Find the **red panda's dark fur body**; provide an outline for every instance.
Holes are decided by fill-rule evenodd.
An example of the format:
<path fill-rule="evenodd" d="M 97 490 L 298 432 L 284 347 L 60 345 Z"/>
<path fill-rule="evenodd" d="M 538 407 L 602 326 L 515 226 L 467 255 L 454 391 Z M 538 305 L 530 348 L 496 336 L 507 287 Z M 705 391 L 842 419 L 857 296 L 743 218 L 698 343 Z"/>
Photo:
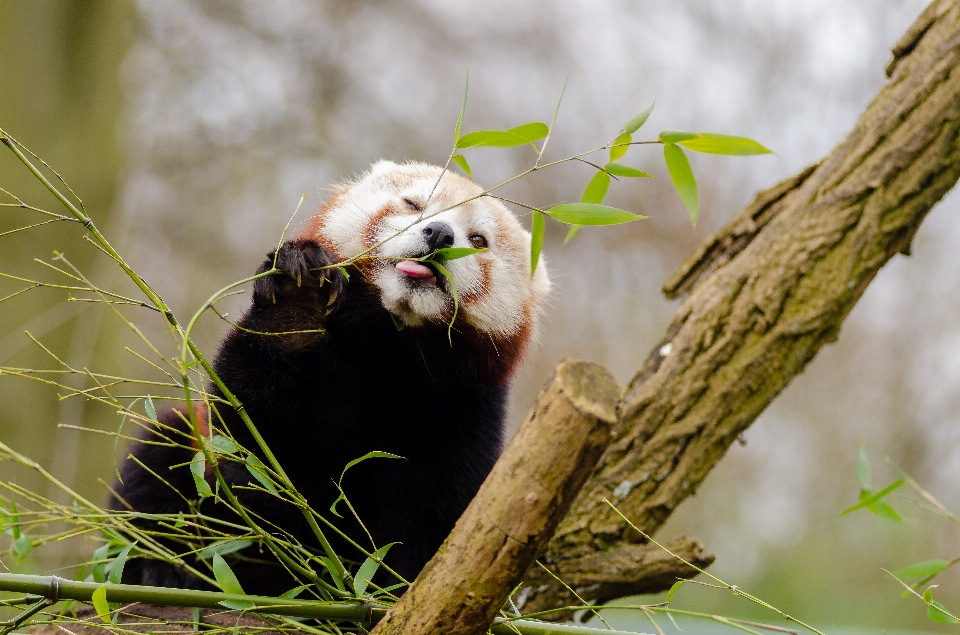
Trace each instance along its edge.
<path fill-rule="evenodd" d="M 398 331 L 374 287 L 357 273 L 347 281 L 339 270 L 309 271 L 338 259 L 311 239 L 285 242 L 276 261 L 283 274 L 257 280 L 253 303 L 239 324 L 247 330 L 266 332 L 300 331 L 324 327 L 324 334 L 260 335 L 235 329 L 223 341 L 214 364 L 216 372 L 239 400 L 292 480 L 314 509 L 330 518 L 328 509 L 338 494 L 334 484 L 347 462 L 375 450 L 395 453 L 404 459 L 370 459 L 350 469 L 343 480 L 344 490 L 378 546 L 397 541 L 386 562 L 411 582 L 452 528 L 497 459 L 502 447 L 508 383 L 530 334 L 524 333 L 498 341 L 458 320 L 449 339 L 446 325 L 430 324 Z M 138 512 L 175 513 L 186 510 L 183 500 L 134 462 L 126 461 L 116 493 Z M 138 443 L 131 453 L 189 497 L 197 492 L 188 467 L 168 468 L 191 461 L 192 451 Z M 266 494 L 237 488 L 237 496 L 258 515 L 290 531 L 307 546 L 318 547 L 299 510 Z M 139 559 L 128 562 L 123 582 L 201 588 L 200 579 L 159 561 Z M 247 593 L 278 594 L 298 584 L 282 567 L 236 562 L 232 566 Z M 257 445 L 234 409 L 221 405 L 217 408 L 231 434 L 246 448 L 256 451 Z M 201 512 L 242 524 L 225 504 L 209 497 L 201 504 Z M 343 519 L 331 518 L 367 550 L 371 544 L 348 512 Z M 220 461 L 229 481 L 244 485 L 252 480 L 243 466 Z M 351 560 L 364 558 L 357 550 L 327 531 L 338 552 Z M 185 428 L 176 412 L 160 413 L 164 424 Z M 326 318 L 331 291 L 338 294 Z M 273 266 L 272 253 L 260 270 Z"/>

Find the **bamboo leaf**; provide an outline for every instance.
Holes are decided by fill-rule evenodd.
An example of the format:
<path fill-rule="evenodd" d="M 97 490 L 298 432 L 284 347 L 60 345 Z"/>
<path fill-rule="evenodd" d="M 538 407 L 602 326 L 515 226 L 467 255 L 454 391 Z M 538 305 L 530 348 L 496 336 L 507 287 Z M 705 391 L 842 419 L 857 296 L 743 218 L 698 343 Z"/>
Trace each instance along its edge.
<path fill-rule="evenodd" d="M 842 517 L 859 509 L 867 507 L 882 500 L 886 496 L 900 487 L 906 482 L 902 478 L 892 483 L 878 492 L 873 493 L 869 490 L 862 490 L 860 502 L 842 512 L 839 517 Z"/>
<path fill-rule="evenodd" d="M 308 585 L 300 585 L 289 590 L 281 594 L 279 597 L 287 599 L 295 599 L 300 593 L 310 587 Z"/>
<path fill-rule="evenodd" d="M 936 622 L 950 624 L 960 622 L 960 618 L 953 616 L 946 608 L 943 604 L 935 600 L 931 600 L 928 604 L 926 614 L 928 618 Z"/>
<path fill-rule="evenodd" d="M 628 144 L 630 144 L 632 140 L 632 134 L 624 132 L 615 139 L 610 148 L 610 161 L 613 162 L 625 155 L 630 147 Z"/>
<path fill-rule="evenodd" d="M 457 154 L 451 157 L 452 161 L 456 163 L 466 174 L 472 181 L 472 172 L 470 167 L 465 157 L 461 154 Z"/>
<path fill-rule="evenodd" d="M 13 550 L 18 561 L 22 559 L 33 550 L 34 544 L 31 538 L 25 534 L 20 534 L 22 535 L 13 542 Z"/>
<path fill-rule="evenodd" d="M 212 451 L 217 453 L 229 455 L 237 453 L 239 449 L 235 442 L 228 437 L 218 434 L 213 437 L 211 444 Z"/>
<path fill-rule="evenodd" d="M 581 203 L 596 204 L 601 204 L 608 190 L 610 183 L 610 177 L 608 173 L 599 170 L 591 179 L 586 188 L 581 198 Z"/>
<path fill-rule="evenodd" d="M 950 564 L 947 560 L 935 559 L 915 563 L 902 568 L 894 572 L 894 575 L 900 578 L 923 578 L 936 575 L 949 568 Z"/>
<path fill-rule="evenodd" d="M 111 565 L 108 577 L 108 582 L 115 584 L 120 584 L 122 580 L 122 574 L 128 557 L 134 545 L 129 545 L 120 551 L 116 558 Z"/>
<path fill-rule="evenodd" d="M 549 133 L 549 127 L 543 122 L 532 122 L 506 130 L 482 130 L 468 133 L 459 138 L 456 145 L 456 149 L 486 146 L 491 147 L 508 147 L 529 144 L 533 145 L 533 141 L 543 138 Z"/>
<path fill-rule="evenodd" d="M 190 464 L 190 468 L 197 491 L 198 495 L 201 499 L 212 496 L 213 492 L 205 479 L 205 475 L 206 465 L 205 458 L 202 452 L 197 452 Z"/>
<path fill-rule="evenodd" d="M 384 458 L 403 459 L 404 457 L 386 452 L 378 451 L 372 451 L 362 456 L 347 463 L 343 470 L 337 483 L 340 494 L 330 507 L 330 512 L 341 518 L 340 514 L 336 511 L 336 507 L 340 501 L 346 499 L 342 487 L 342 481 L 347 471 L 356 465 L 366 460 L 373 458 Z M 436 267 L 440 270 L 443 266 L 434 263 Z"/>
<path fill-rule="evenodd" d="M 436 269 L 446 280 L 450 287 L 450 291 L 453 303 L 453 313 L 450 321 L 448 325 L 448 341 L 452 347 L 452 328 L 458 314 L 459 303 L 456 282 L 454 278 L 444 266 L 438 262 L 432 263 Z"/>
<path fill-rule="evenodd" d="M 887 520 L 901 523 L 902 519 L 898 513 L 887 503 L 883 501 L 867 506 L 867 509 L 878 516 Z"/>
<path fill-rule="evenodd" d="M 94 582 L 101 583 L 106 582 L 106 559 L 108 558 L 110 547 L 110 543 L 105 543 L 94 551 L 92 555 L 93 566 L 92 567 L 92 575 Z"/>
<path fill-rule="evenodd" d="M 130 403 L 125 410 L 122 416 L 121 421 L 114 439 L 113 454 L 115 473 L 118 482 L 123 483 L 121 474 L 119 470 L 117 456 L 117 452 L 124 425 L 127 418 L 127 413 L 131 411 L 133 407 L 139 399 L 136 399 Z"/>
<path fill-rule="evenodd" d="M 871 487 L 871 469 L 866 452 L 865 447 L 861 446 L 858 452 L 856 463 L 856 472 L 857 478 L 862 490 L 869 490 Z"/>
<path fill-rule="evenodd" d="M 357 594 L 361 596 L 365 594 L 368 584 L 380 566 L 384 557 L 392 546 L 400 543 L 394 542 L 377 549 L 360 567 L 354 579 L 354 589 Z"/>
<path fill-rule="evenodd" d="M 771 153 L 771 151 L 754 140 L 744 137 L 726 135 L 710 133 L 699 133 L 696 138 L 676 141 L 688 149 L 696 152 L 725 155 L 740 156 L 755 155 Z"/>
<path fill-rule="evenodd" d="M 154 422 L 158 422 L 158 418 L 156 410 L 150 395 L 147 395 L 145 402 L 145 411 L 148 417 Z"/>
<path fill-rule="evenodd" d="M 682 141 L 686 141 L 698 138 L 700 134 L 696 133 L 683 131 L 668 131 L 670 130 L 660 132 L 659 139 L 663 144 L 674 144 Z"/>
<path fill-rule="evenodd" d="M 274 484 L 269 477 L 265 466 L 255 455 L 248 455 L 245 460 L 246 467 L 249 473 L 266 489 L 276 494 L 277 490 Z"/>
<path fill-rule="evenodd" d="M 688 211 L 692 224 L 696 225 L 699 203 L 699 198 L 696 180 L 688 160 L 682 150 L 676 145 L 672 143 L 664 143 L 664 156 L 667 168 L 675 188 L 681 200 Z"/>
<path fill-rule="evenodd" d="M 216 555 L 221 556 L 241 550 L 253 544 L 251 540 L 247 539 L 237 539 L 235 540 L 225 540 L 217 542 L 199 551 L 196 555 L 202 559 L 209 559 Z"/>
<path fill-rule="evenodd" d="M 458 259 L 486 251 L 488 248 L 456 247 L 438 249 L 420 260 L 445 262 Z"/>
<path fill-rule="evenodd" d="M 236 576 L 220 554 L 214 554 L 212 565 L 214 575 L 217 582 L 223 592 L 236 595 L 245 595 L 245 594 Z"/>
<path fill-rule="evenodd" d="M 331 559 L 325 556 L 322 556 L 318 558 L 322 563 L 334 582 L 338 589 L 342 591 L 347 591 L 338 569 L 334 564 Z"/>
<path fill-rule="evenodd" d="M 105 584 L 93 591 L 91 600 L 97 614 L 103 622 L 109 624 L 111 621 L 110 610 L 106 595 L 107 591 Z"/>
<path fill-rule="evenodd" d="M 675 595 L 680 588 L 684 584 L 685 580 L 679 580 L 673 584 L 665 597 L 664 601 L 668 603 Z"/>
<path fill-rule="evenodd" d="M 603 205 L 584 203 L 574 203 L 557 205 L 544 212 L 559 222 L 568 224 L 589 225 L 609 225 L 625 223 L 647 218 L 647 217 L 631 213 L 624 210 Z"/>
<path fill-rule="evenodd" d="M 531 276 L 535 273 L 542 249 L 545 227 L 545 223 L 542 212 L 533 212 L 531 228 L 531 254 L 530 256 Z"/>
<path fill-rule="evenodd" d="M 604 166 L 604 170 L 609 174 L 616 176 L 634 178 L 652 178 L 652 175 L 635 168 L 618 163 L 611 162 Z"/>
<path fill-rule="evenodd" d="M 645 123 L 655 106 L 655 101 L 652 105 L 637 115 L 625 124 L 622 130 L 627 133 L 631 134 L 635 132 Z"/>
<path fill-rule="evenodd" d="M 459 113 L 455 128 L 455 145 L 458 140 L 459 142 L 461 128 L 466 106 L 469 86 L 469 69 L 467 69 L 464 94 L 461 109 Z"/>

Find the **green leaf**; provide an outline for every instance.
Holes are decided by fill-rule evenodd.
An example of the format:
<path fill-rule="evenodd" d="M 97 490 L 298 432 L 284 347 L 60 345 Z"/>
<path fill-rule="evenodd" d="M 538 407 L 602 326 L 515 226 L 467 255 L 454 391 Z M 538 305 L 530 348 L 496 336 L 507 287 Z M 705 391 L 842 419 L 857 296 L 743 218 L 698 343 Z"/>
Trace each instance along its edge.
<path fill-rule="evenodd" d="M 581 198 L 581 203 L 596 204 L 601 204 L 608 190 L 610 183 L 610 176 L 606 172 L 598 171 L 591 179 L 586 188 Z"/>
<path fill-rule="evenodd" d="M 357 594 L 361 596 L 365 594 L 366 589 L 370 581 L 380 566 L 383 558 L 392 546 L 400 543 L 394 542 L 377 549 L 370 557 L 369 556 L 361 566 L 354 577 L 354 589 Z"/>
<path fill-rule="evenodd" d="M 472 181 L 472 171 L 465 157 L 461 154 L 457 154 L 451 157 L 452 161 L 458 165 L 466 174 Z"/>
<path fill-rule="evenodd" d="M 23 534 L 13 542 L 13 550 L 18 560 L 23 558 L 33 550 L 34 544 L 30 537 L 25 534 Z"/>
<path fill-rule="evenodd" d="M 946 623 L 950 624 L 960 622 L 960 620 L 951 614 L 944 605 L 937 601 L 931 600 L 928 604 L 926 614 L 929 619 L 941 623 Z"/>
<path fill-rule="evenodd" d="M 111 623 L 110 608 L 107 599 L 107 590 L 105 585 L 99 587 L 93 591 L 91 600 L 96 611 L 101 620 L 105 623 Z"/>
<path fill-rule="evenodd" d="M 867 506 L 867 509 L 878 516 L 887 520 L 901 523 L 902 519 L 899 515 L 890 505 L 884 502 L 880 502 Z"/>
<path fill-rule="evenodd" d="M 133 547 L 133 545 L 129 545 L 120 551 L 116 558 L 111 565 L 108 577 L 108 582 L 115 584 L 121 584 L 123 570 L 129 554 Z"/>
<path fill-rule="evenodd" d="M 211 443 L 213 452 L 228 455 L 237 453 L 239 449 L 235 442 L 228 437 L 219 434 L 214 436 Z"/>
<path fill-rule="evenodd" d="M 679 580 L 673 584 L 667 594 L 664 601 L 669 603 L 670 601 L 681 587 L 684 584 L 685 580 Z"/>
<path fill-rule="evenodd" d="M 686 141 L 698 138 L 700 134 L 683 131 L 671 131 L 662 131 L 659 135 L 659 140 L 665 144 L 674 144 L 682 141 Z"/>
<path fill-rule="evenodd" d="M 842 512 L 839 517 L 842 517 L 856 510 L 870 506 L 880 501 L 886 496 L 903 485 L 906 482 L 902 479 L 892 483 L 878 492 L 873 493 L 869 490 L 862 490 L 860 502 Z"/>
<path fill-rule="evenodd" d="M 568 243 L 583 227 L 582 225 L 573 224 L 569 226 L 568 231 L 564 239 L 564 244 Z"/>
<path fill-rule="evenodd" d="M 186 526 L 186 522 L 182 511 L 178 513 L 177 521 L 175 521 L 174 526 L 176 528 L 180 528 Z"/>
<path fill-rule="evenodd" d="M 224 600 L 217 603 L 220 605 L 231 610 L 236 610 L 243 611 L 251 609 L 257 605 L 254 602 L 246 600 Z"/>
<path fill-rule="evenodd" d="M 127 418 L 127 413 L 131 411 L 133 407 L 139 399 L 136 399 L 130 403 L 125 410 L 122 416 L 121 421 L 116 433 L 113 446 L 113 458 L 115 470 L 115 475 L 119 483 L 123 483 L 120 471 L 118 467 L 117 452 L 124 425 Z"/>
<path fill-rule="evenodd" d="M 450 287 L 450 291 L 454 307 L 452 316 L 448 326 L 448 341 L 452 347 L 452 328 L 458 314 L 459 303 L 456 282 L 454 278 L 444 266 L 438 262 L 433 262 L 434 267 L 446 280 Z"/>
<path fill-rule="evenodd" d="M 203 559 L 209 559 L 216 555 L 221 556 L 241 550 L 251 545 L 252 541 L 248 539 L 236 539 L 234 540 L 225 540 L 217 542 L 199 551 L 197 556 Z"/>
<path fill-rule="evenodd" d="M 347 471 L 356 465 L 366 460 L 373 458 L 384 458 L 403 459 L 404 457 L 386 452 L 378 451 L 372 451 L 362 456 L 347 463 L 342 472 L 337 484 L 340 494 L 330 507 L 330 512 L 340 517 L 342 516 L 336 511 L 336 507 L 340 500 L 344 500 L 345 496 L 342 489 L 342 481 Z M 442 265 L 435 264 L 440 272 Z M 454 292 L 454 300 L 456 306 L 456 296 Z"/>
<path fill-rule="evenodd" d="M 915 563 L 902 568 L 894 572 L 894 575 L 900 578 L 924 578 L 936 575 L 949 568 L 950 564 L 947 560 L 935 559 Z"/>
<path fill-rule="evenodd" d="M 155 422 L 158 422 L 157 414 L 152 399 L 151 395 L 147 395 L 145 403 L 145 410 L 148 418 Z"/>
<path fill-rule="evenodd" d="M 279 597 L 287 599 L 294 599 L 311 585 L 300 585 L 289 590 L 281 594 Z"/>
<path fill-rule="evenodd" d="M 319 559 L 322 563 L 334 582 L 338 589 L 342 591 L 347 591 L 339 571 L 330 558 L 323 556 L 319 557 Z"/>
<path fill-rule="evenodd" d="M 468 93 L 469 81 L 469 69 L 467 69 L 465 84 L 465 87 L 462 105 L 455 128 L 455 145 L 458 140 L 459 142 L 461 128 L 466 106 Z"/>
<path fill-rule="evenodd" d="M 543 122 L 531 122 L 504 131 L 494 130 L 484 130 L 468 133 L 459 138 L 456 144 L 456 149 L 482 146 L 507 147 L 529 144 L 533 145 L 533 141 L 543 138 L 549 133 L 549 127 Z"/>
<path fill-rule="evenodd" d="M 629 222 L 647 218 L 647 217 L 635 214 L 616 208 L 597 204 L 579 203 L 557 205 L 544 212 L 559 222 L 568 224 L 589 225 L 611 225 Z"/>
<path fill-rule="evenodd" d="M 245 460 L 246 466 L 249 473 L 266 489 L 276 494 L 277 490 L 275 486 L 268 476 L 265 465 L 254 455 L 248 455 Z"/>
<path fill-rule="evenodd" d="M 486 251 L 488 248 L 456 247 L 450 247 L 437 250 L 420 260 L 445 262 L 458 259 Z"/>
<path fill-rule="evenodd" d="M 217 582 L 223 592 L 228 594 L 239 595 L 246 595 L 235 575 L 229 566 L 220 554 L 214 554 L 212 565 L 214 575 Z"/>
<path fill-rule="evenodd" d="M 710 133 L 699 133 L 697 138 L 676 141 L 693 152 L 738 156 L 755 155 L 771 153 L 769 149 L 750 138 Z"/>
<path fill-rule="evenodd" d="M 929 604 L 933 601 L 932 596 L 932 588 L 928 587 L 923 593 L 922 598 L 924 602 Z"/>
<path fill-rule="evenodd" d="M 18 512 L 16 502 L 12 500 L 11 505 L 11 512 L 9 515 L 12 524 L 9 530 L 14 540 L 19 539 L 21 535 Z"/>
<path fill-rule="evenodd" d="M 403 459 L 404 457 L 387 452 L 379 451 L 372 451 L 356 459 L 349 461 L 344 468 L 338 481 L 338 484 L 342 484 L 342 479 L 348 470 L 358 464 L 369 459 L 378 458 Z"/>
<path fill-rule="evenodd" d="M 610 150 L 610 160 L 611 162 L 615 161 L 624 155 L 630 147 L 628 144 L 632 141 L 631 134 L 625 132 L 618 136 L 611 145 Z"/>
<path fill-rule="evenodd" d="M 871 487 L 871 469 L 866 452 L 865 447 L 861 446 L 858 452 L 856 462 L 856 476 L 862 490 L 869 490 Z"/>
<path fill-rule="evenodd" d="M 531 276 L 535 273 L 542 249 L 545 227 L 545 223 L 542 212 L 533 212 L 531 227 L 531 258 L 530 262 L 531 270 Z"/>
<path fill-rule="evenodd" d="M 213 493 L 209 485 L 204 478 L 206 466 L 205 458 L 202 452 L 197 452 L 190 464 L 190 468 L 197 491 L 198 495 L 201 499 L 212 496 Z"/>
<path fill-rule="evenodd" d="M 604 170 L 608 173 L 615 176 L 635 178 L 652 178 L 652 175 L 635 168 L 618 163 L 611 162 L 604 166 Z"/>
<path fill-rule="evenodd" d="M 664 146 L 664 156 L 667 168 L 675 188 L 681 200 L 688 211 L 692 224 L 696 225 L 699 203 L 699 198 L 696 180 L 688 160 L 682 150 L 677 145 L 667 142 Z"/>
<path fill-rule="evenodd" d="M 102 583 L 106 582 L 106 559 L 108 558 L 110 547 L 110 543 L 105 543 L 94 551 L 92 555 L 93 564 L 92 571 L 93 580 L 98 583 Z"/>
<path fill-rule="evenodd" d="M 637 115 L 625 124 L 622 130 L 627 133 L 634 133 L 645 123 L 655 106 L 655 101 L 652 105 Z"/>

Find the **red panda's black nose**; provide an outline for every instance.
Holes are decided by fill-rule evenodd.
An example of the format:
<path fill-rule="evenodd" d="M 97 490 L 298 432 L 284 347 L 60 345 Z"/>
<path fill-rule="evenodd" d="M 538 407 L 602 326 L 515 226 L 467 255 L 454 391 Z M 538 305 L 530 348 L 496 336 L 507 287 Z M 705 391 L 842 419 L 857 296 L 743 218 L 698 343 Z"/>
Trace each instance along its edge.
<path fill-rule="evenodd" d="M 427 243 L 429 249 L 432 251 L 453 246 L 454 242 L 454 233 L 451 227 L 447 224 L 443 222 L 431 222 L 422 231 Z"/>

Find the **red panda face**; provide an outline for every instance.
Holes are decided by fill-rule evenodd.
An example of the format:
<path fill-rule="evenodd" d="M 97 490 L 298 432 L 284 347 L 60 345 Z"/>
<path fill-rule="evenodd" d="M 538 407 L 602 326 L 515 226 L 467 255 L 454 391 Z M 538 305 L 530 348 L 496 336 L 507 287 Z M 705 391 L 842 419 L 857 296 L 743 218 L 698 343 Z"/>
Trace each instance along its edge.
<path fill-rule="evenodd" d="M 396 164 L 381 160 L 357 181 L 341 186 L 334 197 L 320 211 L 306 233 L 343 259 L 364 255 L 358 265 L 379 290 L 383 306 L 406 326 L 416 327 L 426 323 L 448 323 L 453 314 L 452 285 L 430 265 L 415 260 L 444 247 L 481 247 L 487 251 L 443 263 L 455 283 L 458 302 L 458 321 L 463 319 L 479 331 L 506 338 L 532 326 L 551 287 L 543 259 L 532 277 L 530 273 L 530 235 L 499 201 L 483 195 L 483 189 L 471 181 L 438 167 L 417 163 Z"/>

